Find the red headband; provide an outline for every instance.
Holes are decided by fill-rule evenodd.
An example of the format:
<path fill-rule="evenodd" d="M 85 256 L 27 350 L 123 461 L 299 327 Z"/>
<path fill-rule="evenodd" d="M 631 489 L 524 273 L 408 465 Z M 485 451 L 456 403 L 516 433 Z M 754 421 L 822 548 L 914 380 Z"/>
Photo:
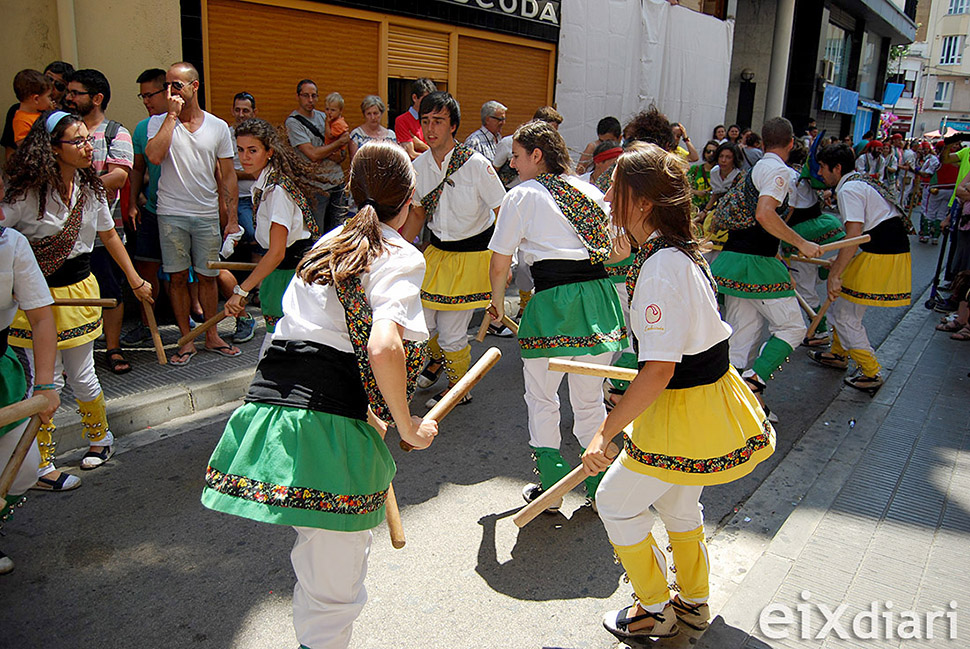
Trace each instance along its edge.
<path fill-rule="evenodd" d="M 594 156 L 593 159 L 594 163 L 598 164 L 616 158 L 623 153 L 623 149 L 620 147 L 615 147 Z"/>

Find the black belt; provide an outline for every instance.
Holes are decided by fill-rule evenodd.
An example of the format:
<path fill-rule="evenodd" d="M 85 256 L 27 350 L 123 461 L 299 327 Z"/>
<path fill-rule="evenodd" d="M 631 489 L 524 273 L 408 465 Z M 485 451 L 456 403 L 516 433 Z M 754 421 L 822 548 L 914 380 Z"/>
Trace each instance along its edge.
<path fill-rule="evenodd" d="M 814 205 L 804 208 L 794 208 L 793 212 L 788 221 L 789 228 L 813 219 L 818 218 L 822 214 L 820 205 L 817 201 Z"/>
<path fill-rule="evenodd" d="M 91 268 L 90 261 L 91 253 L 83 253 L 75 257 L 66 260 L 52 274 L 46 277 L 48 287 L 53 288 L 63 287 L 71 285 L 86 279 L 91 274 Z"/>
<path fill-rule="evenodd" d="M 723 251 L 729 251 L 768 257 L 773 257 L 778 254 L 779 240 L 768 232 L 760 225 L 756 225 L 743 229 L 730 231 L 727 239 L 723 246 Z"/>
<path fill-rule="evenodd" d="M 0 330 L 0 356 L 2 356 L 6 353 L 8 346 L 8 328 L 3 328 L 5 329 Z"/>
<path fill-rule="evenodd" d="M 879 224 L 870 230 L 864 233 L 870 235 L 870 241 L 859 246 L 863 251 L 873 254 L 900 254 L 910 252 L 910 244 L 906 227 L 901 218 L 894 217 Z"/>
<path fill-rule="evenodd" d="M 313 240 L 309 238 L 298 241 L 286 248 L 284 257 L 277 267 L 277 269 L 284 270 L 291 270 L 296 269 L 306 252 L 313 246 Z"/>
<path fill-rule="evenodd" d="M 594 264 L 587 260 L 546 259 L 535 262 L 530 268 L 533 278 L 536 293 L 563 285 L 610 278 L 602 262 Z"/>
<path fill-rule="evenodd" d="M 725 340 L 704 351 L 693 355 L 684 355 L 680 361 L 675 366 L 674 374 L 667 385 L 667 389 L 683 389 L 712 384 L 721 378 L 730 369 L 728 340 Z M 641 362 L 637 365 L 642 369 L 646 362 Z"/>
<path fill-rule="evenodd" d="M 355 353 L 343 352 L 319 343 L 296 340 L 274 340 L 257 366 L 256 373 L 245 398 L 246 402 L 257 402 L 312 410 L 365 421 L 367 417 L 368 400 L 362 384 Z"/>
<path fill-rule="evenodd" d="M 430 243 L 438 249 L 449 252 L 476 252 L 488 250 L 488 246 L 494 231 L 494 224 L 484 231 L 471 237 L 465 239 L 453 241 L 443 241 L 433 234 L 429 232 L 430 236 Z"/>

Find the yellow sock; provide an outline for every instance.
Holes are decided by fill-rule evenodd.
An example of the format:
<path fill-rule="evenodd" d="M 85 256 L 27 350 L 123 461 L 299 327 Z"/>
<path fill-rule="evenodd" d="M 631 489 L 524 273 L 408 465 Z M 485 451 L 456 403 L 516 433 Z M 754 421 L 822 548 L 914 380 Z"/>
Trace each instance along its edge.
<path fill-rule="evenodd" d="M 707 548 L 705 541 L 703 525 L 691 531 L 685 532 L 668 532 L 673 557 L 674 571 L 676 575 L 676 581 L 683 596 L 696 604 L 706 602 L 709 596 L 709 575 L 710 571 Z"/>
<path fill-rule="evenodd" d="M 666 560 L 662 552 L 656 543 L 651 533 L 647 538 L 635 545 L 624 546 L 614 545 L 614 550 L 624 568 L 642 607 L 661 604 L 669 600 L 670 595 L 666 575 Z"/>
<path fill-rule="evenodd" d="M 448 377 L 450 385 L 457 383 L 467 372 L 470 366 L 470 346 L 466 345 L 462 350 L 455 352 L 443 351 L 444 356 L 445 370 Z"/>
<path fill-rule="evenodd" d="M 841 344 L 837 331 L 833 327 L 832 334 L 832 338 L 831 342 L 830 351 L 833 355 L 841 356 L 843 357 L 847 355 L 847 352 Z"/>
<path fill-rule="evenodd" d="M 55 455 L 56 442 L 52 439 L 56 427 L 52 421 L 50 425 L 40 424 L 36 438 L 41 457 L 39 468 L 45 468 L 52 465 Z"/>
<path fill-rule="evenodd" d="M 438 335 L 436 334 L 428 341 L 428 349 L 431 359 L 435 361 L 441 362 L 444 356 L 444 354 L 438 342 Z"/>
<path fill-rule="evenodd" d="M 870 378 L 878 375 L 881 369 L 881 367 L 873 353 L 869 351 L 860 349 L 850 349 L 848 354 L 857 364 L 865 375 Z"/>

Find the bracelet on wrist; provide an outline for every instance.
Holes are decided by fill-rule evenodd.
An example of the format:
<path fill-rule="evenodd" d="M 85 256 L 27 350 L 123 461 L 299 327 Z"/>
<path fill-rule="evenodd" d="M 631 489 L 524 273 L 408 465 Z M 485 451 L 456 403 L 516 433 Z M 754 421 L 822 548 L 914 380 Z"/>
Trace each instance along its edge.
<path fill-rule="evenodd" d="M 32 389 L 36 392 L 37 391 L 56 390 L 56 385 L 52 383 L 47 384 L 35 384 Z"/>
<path fill-rule="evenodd" d="M 142 283 L 138 286 L 136 287 L 132 287 L 132 290 L 136 291 L 141 289 L 142 288 L 147 284 L 147 280 L 143 279 Z"/>

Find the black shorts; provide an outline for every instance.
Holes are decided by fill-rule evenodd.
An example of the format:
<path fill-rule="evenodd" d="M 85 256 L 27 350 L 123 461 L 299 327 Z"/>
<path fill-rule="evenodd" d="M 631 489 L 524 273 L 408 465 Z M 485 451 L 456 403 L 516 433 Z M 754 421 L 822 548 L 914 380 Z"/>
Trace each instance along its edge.
<path fill-rule="evenodd" d="M 143 207 L 139 208 L 140 216 L 140 223 L 134 235 L 134 243 L 132 259 L 136 261 L 142 261 L 160 263 L 162 259 L 157 215 Z"/>
<path fill-rule="evenodd" d="M 121 302 L 123 297 L 123 288 L 126 282 L 123 272 L 110 255 L 106 248 L 102 246 L 96 246 L 93 250 L 91 256 L 91 271 L 94 275 L 98 283 L 101 298 L 110 299 L 115 299 Z"/>

